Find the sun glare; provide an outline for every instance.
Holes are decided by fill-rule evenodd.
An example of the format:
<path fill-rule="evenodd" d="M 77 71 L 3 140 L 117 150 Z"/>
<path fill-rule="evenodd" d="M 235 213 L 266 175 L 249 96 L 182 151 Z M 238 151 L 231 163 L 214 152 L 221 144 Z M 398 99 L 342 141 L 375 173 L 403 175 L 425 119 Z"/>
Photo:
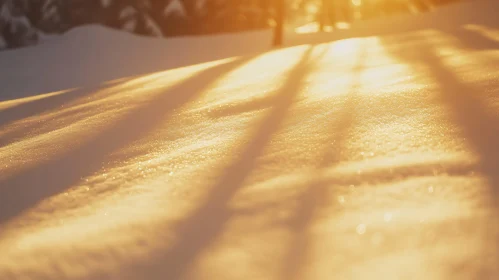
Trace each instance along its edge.
<path fill-rule="evenodd" d="M 362 4 L 362 0 L 351 0 L 352 4 L 355 6 L 360 6 Z"/>
<path fill-rule="evenodd" d="M 33 101 L 40 100 L 46 98 L 55 96 L 65 94 L 75 89 L 67 89 L 65 90 L 57 91 L 48 93 L 44 93 L 33 96 L 21 98 L 5 101 L 0 101 L 0 111 L 6 109 L 14 107 L 20 105 L 28 103 Z"/>
<path fill-rule="evenodd" d="M 306 10 L 308 14 L 315 14 L 319 11 L 319 7 L 317 5 L 313 4 L 309 4 L 306 6 Z"/>

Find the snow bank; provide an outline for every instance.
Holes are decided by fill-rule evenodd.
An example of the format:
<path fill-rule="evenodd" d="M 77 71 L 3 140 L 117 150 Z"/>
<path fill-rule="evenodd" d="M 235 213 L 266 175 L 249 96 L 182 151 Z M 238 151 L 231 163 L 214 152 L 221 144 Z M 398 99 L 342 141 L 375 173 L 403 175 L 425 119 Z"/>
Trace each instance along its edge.
<path fill-rule="evenodd" d="M 229 34 L 209 35 L 192 37 L 154 38 L 136 35 L 97 25 L 89 25 L 73 29 L 61 36 L 53 36 L 37 47 L 0 52 L 1 69 L 0 82 L 5 89 L 0 95 L 0 100 L 15 98 L 85 86 L 90 86 L 114 79 L 145 74 L 208 61 L 266 50 L 271 47 L 272 31 L 268 30 Z M 308 44 L 348 38 L 400 32 L 437 26 L 440 28 L 454 26 L 470 22 L 477 23 L 495 19 L 494 11 L 498 9 L 489 9 L 490 5 L 499 5 L 496 1 L 481 0 L 446 6 L 439 9 L 437 13 L 430 13 L 411 16 L 404 15 L 386 19 L 378 19 L 355 23 L 350 30 L 342 30 L 327 34 L 297 34 L 289 33 L 285 36 L 287 45 Z"/>
<path fill-rule="evenodd" d="M 73 29 L 64 35 L 51 37 L 38 46 L 1 52 L 0 57 L 2 64 L 0 71 L 0 82 L 3 86 L 3 90 L 0 95 L 1 100 L 9 99 L 62 90 L 70 88 L 95 85 L 109 80 L 145 74 L 179 67 L 268 49 L 271 41 L 271 31 L 250 32 L 239 34 L 177 38 L 168 39 L 140 36 L 97 25 L 90 25 Z"/>

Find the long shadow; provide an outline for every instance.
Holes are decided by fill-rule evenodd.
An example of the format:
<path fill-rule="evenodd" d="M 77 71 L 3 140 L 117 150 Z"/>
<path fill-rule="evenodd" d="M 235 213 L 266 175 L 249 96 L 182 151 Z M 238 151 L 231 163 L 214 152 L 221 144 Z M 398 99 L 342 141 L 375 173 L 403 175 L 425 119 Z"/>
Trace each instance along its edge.
<path fill-rule="evenodd" d="M 443 103 L 448 106 L 455 122 L 462 128 L 465 139 L 480 156 L 480 168 L 488 178 L 492 187 L 496 192 L 499 187 L 499 174 L 497 170 L 499 167 L 499 142 L 499 118 L 487 113 L 487 106 L 481 98 L 486 95 L 478 89 L 468 84 L 464 83 L 450 70 L 441 62 L 439 57 L 435 53 L 431 45 L 425 44 L 422 48 L 418 48 L 418 52 L 413 52 L 411 56 L 404 55 L 405 51 L 397 51 L 394 55 L 413 64 L 418 64 L 422 63 L 426 66 L 431 76 L 438 82 L 439 92 L 439 96 Z M 478 50 L 489 49 L 499 49 L 499 43 L 484 38 L 476 47 Z M 474 46 L 475 36 L 463 36 L 455 38 L 460 40 L 457 46 L 465 46 L 469 48 Z"/>
<path fill-rule="evenodd" d="M 114 82 L 106 83 L 90 87 L 88 87 L 71 90 L 67 92 L 31 101 L 5 109 L 0 111 L 0 127 L 5 126 L 13 122 L 46 112 L 60 107 L 68 103 L 79 99 L 104 89 L 112 87 L 127 81 L 125 80 L 121 80 L 118 82 Z"/>
<path fill-rule="evenodd" d="M 0 92 L 0 102 L 19 98 L 39 95 L 40 93 L 51 92 L 100 84 L 110 80 L 148 75 L 159 72 L 237 56 L 249 56 L 266 51 L 270 48 L 270 34 L 261 36 L 258 32 L 226 34 L 222 34 L 208 38 L 204 36 L 190 36 L 183 38 L 160 39 L 156 38 L 138 38 L 134 35 L 119 31 L 112 31 L 108 35 L 117 40 L 112 42 L 116 46 L 110 49 L 109 38 L 99 38 L 110 31 L 103 27 L 90 27 L 90 29 L 98 28 L 103 30 L 90 30 L 78 41 L 70 34 L 31 48 L 10 50 L 0 53 L 0 60 L 5 69 L 12 69 L 9 74 L 0 77 L 2 88 Z M 49 58 L 55 58 L 65 63 L 55 63 Z M 231 42 L 234 47 L 226 48 L 227 41 Z M 81 42 L 81 39 L 87 37 L 89 41 Z M 83 31 L 73 30 L 78 33 Z"/>
<path fill-rule="evenodd" d="M 499 189 L 499 174 L 497 171 L 499 167 L 499 118 L 487 113 L 487 106 L 481 96 L 489 97 L 479 90 L 462 82 L 437 59 L 434 58 L 428 66 L 434 74 L 440 85 L 442 98 L 452 109 L 455 120 L 463 129 L 466 138 L 480 155 L 481 170 L 486 174 L 488 178 L 495 195 L 495 200 L 499 199 L 497 196 Z M 465 30 L 468 36 L 456 36 L 460 45 L 479 50 L 495 49 L 499 51 L 499 42 L 491 40 L 477 33 Z M 499 96 L 495 96 L 495 100 L 499 100 Z M 472 37 L 469 33 L 473 33 Z"/>
<path fill-rule="evenodd" d="M 499 146 L 499 119 L 488 113 L 487 112 L 487 105 L 483 99 L 485 93 L 481 90 L 463 82 L 456 76 L 453 71 L 448 69 L 442 62 L 431 45 L 427 43 L 422 43 L 416 51 L 397 50 L 392 48 L 385 48 L 391 51 L 393 56 L 414 65 L 424 65 L 432 78 L 436 80 L 438 84 L 438 90 L 437 95 L 444 105 L 448 107 L 452 118 L 456 124 L 460 127 L 464 138 L 470 146 L 479 156 L 479 170 L 485 175 L 488 180 L 494 205 L 498 204 L 499 184 Z M 470 49 L 475 46 L 474 42 L 476 36 L 461 36 L 456 38 L 460 40 L 457 46 L 465 46 Z M 487 48 L 499 49 L 499 44 L 487 41 L 484 39 L 475 47 L 479 50 L 483 50 L 485 41 Z M 389 45 L 390 41 L 382 38 L 382 42 Z M 476 70 L 481 70 L 477 66 Z"/>
<path fill-rule="evenodd" d="M 142 268 L 134 267 L 133 271 L 140 278 L 154 279 L 162 273 L 157 273 L 154 269 L 168 267 L 167 275 L 162 275 L 163 279 L 182 279 L 193 263 L 221 233 L 226 223 L 233 214 L 227 207 L 227 203 L 243 185 L 245 180 L 255 167 L 257 158 L 261 155 L 274 134 L 280 127 L 287 113 L 288 109 L 292 106 L 296 96 L 300 92 L 302 84 L 311 66 L 310 57 L 312 50 L 312 46 L 303 56 L 300 62 L 290 73 L 285 84 L 276 95 L 275 104 L 271 111 L 261 122 L 254 135 L 241 154 L 224 172 L 217 183 L 211 187 L 212 191 L 204 203 L 200 206 L 186 219 L 180 222 L 176 231 L 179 240 L 156 262 L 144 264 Z"/>
<path fill-rule="evenodd" d="M 488 50 L 499 49 L 499 42 L 498 42 L 486 37 L 479 33 L 474 31 L 465 29 L 465 28 L 461 26 L 457 28 L 440 28 L 439 30 L 444 33 L 450 35 L 456 39 L 458 39 L 457 45 L 463 49 L 472 50 Z"/>
<path fill-rule="evenodd" d="M 302 272 L 306 261 L 309 256 L 310 240 L 309 230 L 313 220 L 322 207 L 327 206 L 331 206 L 334 202 L 329 199 L 330 195 L 328 188 L 332 183 L 321 179 L 317 173 L 318 178 L 312 178 L 312 182 L 307 188 L 300 198 L 300 203 L 295 212 L 295 215 L 288 221 L 287 225 L 294 236 L 286 257 L 283 262 L 281 277 L 282 280 L 302 279 Z M 367 49 L 363 45 L 354 68 L 352 71 L 352 83 L 347 97 L 341 108 L 337 108 L 338 111 L 330 132 L 330 136 L 324 144 L 324 149 L 322 158 L 318 160 L 317 170 L 319 171 L 332 165 L 339 163 L 340 159 L 337 153 L 344 147 L 348 132 L 355 123 L 355 112 L 358 105 L 356 99 L 358 90 L 361 85 L 360 76 L 364 68 L 364 64 L 367 57 Z"/>
<path fill-rule="evenodd" d="M 448 107 L 453 121 L 461 128 L 462 134 L 467 143 L 479 156 L 478 170 L 487 180 L 489 190 L 488 197 L 489 207 L 495 211 L 499 208 L 499 156 L 499 118 L 488 113 L 485 101 L 481 99 L 485 96 L 485 92 L 461 81 L 452 70 L 448 69 L 436 54 L 432 46 L 426 43 L 422 47 L 418 47 L 417 53 L 412 51 L 410 56 L 404 50 L 392 51 L 392 55 L 415 65 L 424 64 L 430 76 L 438 82 L 438 92 L 435 93 L 444 105 Z M 497 256 L 498 248 L 496 224 L 499 217 L 497 213 L 491 216 L 485 228 L 484 233 L 480 233 L 480 238 L 484 241 L 482 251 L 483 256 Z M 476 271 L 476 279 L 484 279 L 493 274 L 489 266 L 485 265 Z M 473 36 L 455 37 L 460 40 L 459 45 L 473 48 Z M 484 45 L 481 43 L 475 48 L 484 50 Z M 490 41 L 486 46 L 493 46 Z M 478 71 L 482 69 L 475 67 Z M 498 96 L 493 97 L 498 100 Z"/>
<path fill-rule="evenodd" d="M 40 129 L 40 120 L 33 120 L 14 127 L 9 127 L 10 124 L 20 120 L 25 119 L 38 114 L 42 114 L 46 112 L 55 112 L 59 107 L 63 107 L 73 101 L 93 98 L 88 104 L 85 100 L 86 105 L 77 109 L 67 106 L 71 110 L 63 111 L 57 111 L 57 117 L 54 119 L 64 119 L 65 117 L 80 113 L 84 113 L 91 102 L 100 100 L 114 95 L 118 95 L 131 89 L 140 88 L 147 85 L 148 80 L 140 81 L 134 81 L 134 80 L 142 77 L 138 76 L 133 78 L 124 78 L 112 81 L 99 85 L 73 90 L 60 95 L 52 96 L 37 100 L 32 101 L 22 104 L 0 111 L 0 118 L 4 113 L 5 119 L 5 124 L 6 132 L 0 134 L 0 147 L 4 147 L 17 141 L 24 138 L 35 130 Z M 130 85 L 124 86 L 128 81 L 133 81 Z M 106 91 L 105 96 L 98 93 L 103 91 Z M 53 131 L 58 128 L 51 127 Z M 61 122 L 59 127 L 64 126 Z"/>
<path fill-rule="evenodd" d="M 103 163 L 110 154 L 145 136 L 163 122 L 173 111 L 194 98 L 221 76 L 252 59 L 252 57 L 237 60 L 210 68 L 189 78 L 156 97 L 152 100 L 136 109 L 129 112 L 108 129 L 94 138 L 61 157 L 31 168 L 0 181 L 0 225 L 8 221 L 20 213 L 46 198 L 61 192 L 79 182 L 83 177 L 93 174 L 102 168 Z"/>

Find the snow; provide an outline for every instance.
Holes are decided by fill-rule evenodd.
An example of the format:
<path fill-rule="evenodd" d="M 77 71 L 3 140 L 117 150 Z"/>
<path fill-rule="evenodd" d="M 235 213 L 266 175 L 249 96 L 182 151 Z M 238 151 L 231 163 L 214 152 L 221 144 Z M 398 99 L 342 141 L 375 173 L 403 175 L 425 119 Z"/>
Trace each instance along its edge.
<path fill-rule="evenodd" d="M 4 38 L 2 37 L 0 37 L 0 50 L 3 49 L 7 48 L 7 44 Z"/>
<path fill-rule="evenodd" d="M 164 13 L 165 16 L 169 16 L 169 15 L 173 14 L 183 17 L 187 16 L 186 15 L 186 13 L 184 9 L 183 5 L 180 0 L 172 0 L 165 8 L 163 13 Z"/>
<path fill-rule="evenodd" d="M 121 20 L 132 17 L 137 14 L 137 13 L 136 9 L 130 6 L 128 6 L 120 12 L 120 16 L 119 17 Z"/>
<path fill-rule="evenodd" d="M 26 16 L 22 16 L 20 17 L 15 17 L 10 20 L 13 24 L 10 25 L 10 32 L 16 33 L 19 32 L 18 30 L 21 26 L 25 28 L 30 28 L 31 26 L 31 24 Z"/>
<path fill-rule="evenodd" d="M 447 279 L 498 279 L 499 240 L 498 203 L 499 131 L 499 20 L 494 14 L 499 5 L 498 1 L 467 1 L 436 9 L 434 13 L 357 23 L 349 30 L 320 34 L 288 34 L 286 47 L 269 50 L 270 32 L 171 39 L 146 38 L 97 26 L 78 28 L 38 46 L 0 53 L 1 69 L 0 126 L 0 279 Z"/>
<path fill-rule="evenodd" d="M 146 16 L 145 18 L 146 28 L 151 32 L 149 33 L 155 37 L 164 37 L 160 27 L 148 16 Z"/>
<path fill-rule="evenodd" d="M 131 33 L 133 33 L 135 31 L 137 24 L 137 20 L 135 19 L 131 19 L 124 24 L 122 29 Z"/>
<path fill-rule="evenodd" d="M 271 40 L 271 31 L 250 32 L 245 34 L 163 39 L 138 36 L 96 25 L 90 25 L 73 29 L 62 36 L 54 36 L 36 47 L 5 51 L 0 53 L 0 58 L 3 70 L 0 79 L 3 89 L 0 93 L 0 100 L 10 99 L 63 90 L 71 88 L 97 86 L 107 81 L 123 78 L 129 78 L 193 64 L 239 55 L 267 50 Z M 228 44 L 234 47 L 228 49 Z"/>
<path fill-rule="evenodd" d="M 44 19 L 56 17 L 58 17 L 58 10 L 56 5 L 54 5 L 54 3 L 50 1 L 48 1 L 44 3 L 43 8 L 43 13 Z"/>

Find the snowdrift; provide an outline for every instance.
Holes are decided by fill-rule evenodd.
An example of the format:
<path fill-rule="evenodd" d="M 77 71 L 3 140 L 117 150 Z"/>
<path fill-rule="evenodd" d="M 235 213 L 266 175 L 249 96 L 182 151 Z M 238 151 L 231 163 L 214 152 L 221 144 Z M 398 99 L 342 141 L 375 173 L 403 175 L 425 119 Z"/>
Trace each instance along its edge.
<path fill-rule="evenodd" d="M 261 31 L 227 35 L 186 37 L 166 39 L 140 36 L 98 25 L 90 25 L 76 28 L 63 35 L 50 37 L 41 44 L 34 47 L 11 50 L 0 52 L 1 69 L 0 79 L 3 89 L 0 94 L 0 99 L 9 99 L 85 86 L 90 86 L 114 79 L 136 76 L 179 67 L 268 49 L 271 41 L 271 31 Z"/>
<path fill-rule="evenodd" d="M 90 86 L 115 79 L 140 75 L 213 60 L 266 50 L 271 48 L 272 30 L 267 30 L 241 33 L 170 38 L 155 38 L 136 35 L 98 25 L 88 25 L 73 29 L 61 36 L 45 36 L 42 44 L 34 47 L 0 52 L 0 60 L 3 68 L 0 78 L 4 90 L 0 94 L 0 100 L 9 99 L 85 86 Z M 485 23 L 495 19 L 495 10 L 489 7 L 498 5 L 496 1 L 488 0 L 476 0 L 441 7 L 435 12 L 409 16 L 403 15 L 385 19 L 368 20 L 355 23 L 347 30 L 340 30 L 325 34 L 295 34 L 292 30 L 288 30 L 285 41 L 287 46 L 325 42 L 354 37 L 359 37 L 404 32 L 426 28 L 451 28 L 468 23 Z"/>

